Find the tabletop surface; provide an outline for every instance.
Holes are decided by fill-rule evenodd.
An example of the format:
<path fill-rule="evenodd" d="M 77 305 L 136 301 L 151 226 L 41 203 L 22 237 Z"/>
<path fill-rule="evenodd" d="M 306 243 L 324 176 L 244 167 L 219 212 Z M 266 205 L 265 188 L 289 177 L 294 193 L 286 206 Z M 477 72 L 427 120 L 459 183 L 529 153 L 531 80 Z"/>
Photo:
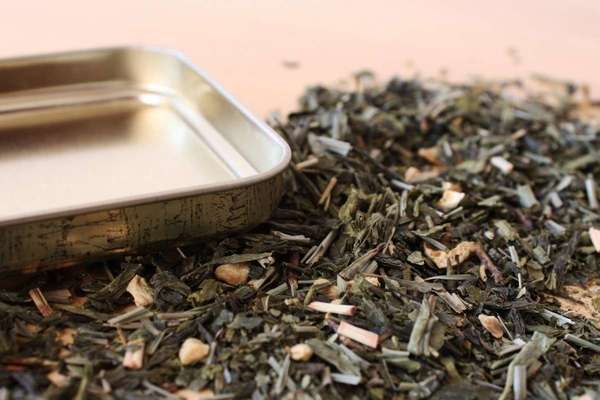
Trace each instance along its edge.
<path fill-rule="evenodd" d="M 273 0 L 252 1 L 242 0 L 104 0 L 100 2 L 73 0 L 21 0 L 3 3 L 3 22 L 0 26 L 0 57 L 83 48 L 129 44 L 142 44 L 176 48 L 219 81 L 236 97 L 261 117 L 274 110 L 289 111 L 306 84 L 334 83 L 360 69 L 370 68 L 383 80 L 394 74 L 409 76 L 417 71 L 426 76 L 434 76 L 443 72 L 452 80 L 477 76 L 491 78 L 527 76 L 536 72 L 589 84 L 593 97 L 600 98 L 600 2 L 575 0 L 564 2 L 547 0 L 486 2 L 465 1 L 395 1 L 311 0 L 295 1 Z"/>

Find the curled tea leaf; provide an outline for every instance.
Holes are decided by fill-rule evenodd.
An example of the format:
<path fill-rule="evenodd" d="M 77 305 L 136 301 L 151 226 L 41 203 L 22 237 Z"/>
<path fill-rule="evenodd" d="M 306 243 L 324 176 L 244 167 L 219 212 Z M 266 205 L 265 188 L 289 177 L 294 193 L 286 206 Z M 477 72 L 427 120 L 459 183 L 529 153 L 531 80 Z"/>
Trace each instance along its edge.
<path fill-rule="evenodd" d="M 152 285 L 154 288 L 154 302 L 160 310 L 168 310 L 172 308 L 177 308 L 183 306 L 186 302 L 191 291 L 189 287 L 172 273 L 167 271 L 163 271 L 155 274 L 151 280 Z"/>

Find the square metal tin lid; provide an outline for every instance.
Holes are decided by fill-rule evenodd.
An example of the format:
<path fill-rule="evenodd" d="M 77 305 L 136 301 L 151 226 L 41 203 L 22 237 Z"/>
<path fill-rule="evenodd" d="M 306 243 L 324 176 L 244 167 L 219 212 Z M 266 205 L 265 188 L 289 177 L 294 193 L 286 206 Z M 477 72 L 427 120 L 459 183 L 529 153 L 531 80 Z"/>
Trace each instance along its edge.
<path fill-rule="evenodd" d="M 119 207 L 230 189 L 265 180 L 283 171 L 290 159 L 290 148 L 274 131 L 251 115 L 218 85 L 176 52 L 144 47 L 129 47 L 73 52 L 0 61 L 0 185 L 4 193 L 0 208 L 0 226 Z"/>

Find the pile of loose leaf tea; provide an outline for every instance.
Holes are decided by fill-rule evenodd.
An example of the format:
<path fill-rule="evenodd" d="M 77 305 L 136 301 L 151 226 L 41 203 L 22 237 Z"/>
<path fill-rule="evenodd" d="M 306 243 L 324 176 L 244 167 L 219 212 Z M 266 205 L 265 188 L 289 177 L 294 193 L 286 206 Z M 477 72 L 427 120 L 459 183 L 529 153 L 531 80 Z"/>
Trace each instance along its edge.
<path fill-rule="evenodd" d="M 581 88 L 568 83 L 537 79 L 532 89 L 520 82 L 483 82 L 464 84 L 397 78 L 380 87 L 367 72 L 355 75 L 354 90 L 319 87 L 309 88 L 301 99 L 301 107 L 282 123 L 273 117 L 272 126 L 288 141 L 294 153 L 282 202 L 270 220 L 248 232 L 68 270 L 50 272 L 30 278 L 17 289 L 0 291 L 0 398 L 152 399 L 526 399 L 591 399 L 600 397 L 600 213 L 596 182 L 600 175 L 600 132 L 592 117 L 594 107 Z"/>

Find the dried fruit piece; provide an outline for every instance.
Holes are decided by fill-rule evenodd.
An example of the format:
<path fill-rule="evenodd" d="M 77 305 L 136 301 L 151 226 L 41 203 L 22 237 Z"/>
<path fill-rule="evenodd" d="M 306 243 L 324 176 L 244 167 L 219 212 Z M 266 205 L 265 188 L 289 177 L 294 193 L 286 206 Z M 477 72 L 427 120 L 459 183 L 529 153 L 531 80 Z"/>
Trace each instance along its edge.
<path fill-rule="evenodd" d="M 297 344 L 293 346 L 289 349 L 289 353 L 291 358 L 296 361 L 308 361 L 311 357 L 313 355 L 313 351 L 311 347 L 307 344 L 301 343 L 302 344 Z"/>
<path fill-rule="evenodd" d="M 210 349 L 209 345 L 196 338 L 187 338 L 183 343 L 179 351 L 179 357 L 181 364 L 185 366 L 193 364 L 198 362 L 206 358 L 209 353 Z"/>
<path fill-rule="evenodd" d="M 440 164 L 440 152 L 438 147 L 436 146 L 432 146 L 434 147 L 421 148 L 417 151 L 419 156 L 433 164 Z"/>
<path fill-rule="evenodd" d="M 127 286 L 126 291 L 131 294 L 134 300 L 135 305 L 140 307 L 144 307 L 153 304 L 153 291 L 152 289 L 144 278 L 136 274 L 131 280 Z"/>
<path fill-rule="evenodd" d="M 445 190 L 441 198 L 437 203 L 437 207 L 443 211 L 446 212 L 450 211 L 458 206 L 460 202 L 464 199 L 465 193 L 460 192 L 452 190 Z"/>
<path fill-rule="evenodd" d="M 61 388 L 65 387 L 69 385 L 70 378 L 67 376 L 62 374 L 57 370 L 53 370 L 46 375 L 46 377 L 51 383 L 57 387 Z"/>
<path fill-rule="evenodd" d="M 411 183 L 417 183 L 426 181 L 437 177 L 440 175 L 440 171 L 437 167 L 426 171 L 422 171 L 415 167 L 410 167 L 406 170 L 404 178 L 406 182 Z"/>
<path fill-rule="evenodd" d="M 496 317 L 483 314 L 479 314 L 478 318 L 484 328 L 493 336 L 498 339 L 502 338 L 504 333 L 502 326 L 500 322 Z"/>
<path fill-rule="evenodd" d="M 490 162 L 493 166 L 500 170 L 503 174 L 510 174 L 514 168 L 514 165 L 510 162 L 504 158 L 499 156 L 493 156 L 495 157 L 491 157 Z"/>
<path fill-rule="evenodd" d="M 598 229 L 591 227 L 589 230 L 589 235 L 592 242 L 596 251 L 600 253 L 600 229 Z"/>
<path fill-rule="evenodd" d="M 130 369 L 141 369 L 143 365 L 144 352 L 145 348 L 145 343 L 143 339 L 137 339 L 128 342 L 125 355 L 122 363 L 123 367 Z"/>
<path fill-rule="evenodd" d="M 207 400 L 215 398 L 214 392 L 210 389 L 204 389 L 200 391 L 197 391 L 189 389 L 182 389 L 174 393 L 179 397 L 185 400 Z"/>
<path fill-rule="evenodd" d="M 442 188 L 444 191 L 447 190 L 452 190 L 458 192 L 462 192 L 462 188 L 461 188 L 460 184 L 453 182 L 444 181 L 442 184 Z"/>
<path fill-rule="evenodd" d="M 70 345 L 74 343 L 74 338 L 77 333 L 78 332 L 74 328 L 68 328 L 68 327 L 56 332 L 56 339 L 65 346 L 66 346 Z"/>
<path fill-rule="evenodd" d="M 219 266 L 215 269 L 215 277 L 219 280 L 233 286 L 237 286 L 243 284 L 247 282 L 250 270 L 249 264 L 246 262 L 223 264 Z"/>

